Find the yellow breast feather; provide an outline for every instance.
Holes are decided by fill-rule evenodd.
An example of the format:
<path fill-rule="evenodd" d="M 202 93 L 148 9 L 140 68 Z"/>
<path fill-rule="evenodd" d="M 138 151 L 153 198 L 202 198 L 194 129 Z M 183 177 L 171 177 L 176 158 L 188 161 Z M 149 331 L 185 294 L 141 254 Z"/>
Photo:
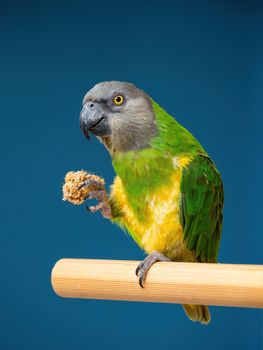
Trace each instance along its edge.
<path fill-rule="evenodd" d="M 128 201 L 123 184 L 120 178 L 117 176 L 111 189 L 111 198 L 121 210 L 122 213 L 121 222 L 128 230 L 137 243 L 148 253 L 156 250 L 164 253 L 168 256 L 180 255 L 182 250 L 186 250 L 183 241 L 183 233 L 179 216 L 180 188 L 180 183 L 183 167 L 187 166 L 191 160 L 189 157 L 173 158 L 174 171 L 171 176 L 171 181 L 169 185 L 162 186 L 161 188 L 145 197 L 145 205 L 144 210 L 146 219 L 142 222 L 137 218 L 131 206 Z"/>

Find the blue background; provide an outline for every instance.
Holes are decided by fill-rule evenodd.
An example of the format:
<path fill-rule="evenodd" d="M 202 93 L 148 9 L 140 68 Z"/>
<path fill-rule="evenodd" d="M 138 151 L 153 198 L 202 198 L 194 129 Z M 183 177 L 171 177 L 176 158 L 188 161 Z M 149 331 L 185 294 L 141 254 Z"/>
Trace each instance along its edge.
<path fill-rule="evenodd" d="M 98 82 L 112 79 L 131 81 L 146 91 L 173 115 L 197 137 L 215 161 L 223 176 L 225 188 L 225 215 L 220 262 L 262 264 L 263 237 L 262 232 L 262 101 L 263 84 L 262 7 L 256 1 L 145 1 L 119 2 L 55 1 L 49 3 L 42 1 L 30 2 L 0 1 L 0 29 L 1 59 L 0 64 L 1 166 L 1 228 L 0 349 L 161 349 L 262 349 L 263 311 L 252 309 L 212 307 L 212 323 L 207 327 L 191 323 L 178 305 L 63 299 L 55 296 L 50 284 L 50 272 L 55 262 L 62 257 L 88 258 L 141 259 L 144 255 L 128 236 L 97 214 L 87 214 L 83 206 L 73 206 L 61 200 L 61 188 L 65 173 L 69 170 L 85 169 L 105 177 L 109 186 L 114 175 L 108 153 L 95 138 L 89 144 L 79 130 L 79 114 L 84 93 Z"/>

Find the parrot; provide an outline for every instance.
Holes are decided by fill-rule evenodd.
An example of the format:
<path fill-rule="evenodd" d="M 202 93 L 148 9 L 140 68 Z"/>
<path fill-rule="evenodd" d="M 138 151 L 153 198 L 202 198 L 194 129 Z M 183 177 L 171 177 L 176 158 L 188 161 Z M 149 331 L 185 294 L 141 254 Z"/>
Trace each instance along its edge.
<path fill-rule="evenodd" d="M 131 83 L 118 81 L 106 81 L 97 84 L 85 94 L 80 115 L 80 129 L 89 140 L 91 132 L 104 145 L 111 157 L 113 168 L 116 174 L 108 196 L 105 188 L 91 192 L 88 199 L 97 199 L 99 204 L 86 208 L 93 212 L 100 211 L 103 216 L 127 231 L 140 248 L 146 253 L 146 258 L 140 262 L 135 272 L 137 276 L 140 287 L 145 288 L 147 272 L 155 262 L 204 262 L 213 263 L 217 261 L 222 229 L 224 195 L 222 178 L 214 163 L 202 146 L 193 135 L 151 98 L 148 94 Z M 182 305 L 186 314 L 190 320 L 206 324 L 210 322 L 211 316 L 207 305 Z M 82 186 L 88 186 L 91 180 L 87 180 Z"/>

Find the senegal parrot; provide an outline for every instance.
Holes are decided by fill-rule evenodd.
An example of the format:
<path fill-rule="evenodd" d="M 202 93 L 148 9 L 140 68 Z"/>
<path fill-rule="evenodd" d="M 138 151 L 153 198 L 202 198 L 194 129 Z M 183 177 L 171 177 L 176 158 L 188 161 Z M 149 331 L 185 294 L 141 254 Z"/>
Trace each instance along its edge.
<path fill-rule="evenodd" d="M 136 272 L 140 286 L 144 287 L 147 272 L 155 262 L 171 261 L 188 262 L 216 262 L 217 258 L 221 235 L 223 211 L 223 186 L 221 177 L 215 165 L 202 146 L 189 132 L 142 90 L 128 82 L 109 81 L 97 84 L 85 95 L 80 116 L 80 127 L 86 137 L 92 132 L 104 145 L 111 155 L 113 167 L 116 173 L 109 197 L 105 196 L 106 190 L 93 191 L 88 198 L 98 198 L 98 205 L 89 207 L 92 212 L 99 210 L 103 216 L 127 230 L 134 240 L 148 255 L 138 266 Z M 211 319 L 208 307 L 200 305 L 182 305 L 186 313 L 191 320 L 207 324 Z"/>

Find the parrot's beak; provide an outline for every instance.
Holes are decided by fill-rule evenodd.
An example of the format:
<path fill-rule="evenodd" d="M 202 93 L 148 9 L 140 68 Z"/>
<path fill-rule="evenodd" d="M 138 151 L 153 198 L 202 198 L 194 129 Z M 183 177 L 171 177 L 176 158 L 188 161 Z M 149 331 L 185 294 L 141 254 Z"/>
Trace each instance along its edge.
<path fill-rule="evenodd" d="M 80 127 L 84 135 L 89 139 L 89 132 L 92 132 L 94 135 L 102 137 L 103 136 L 108 136 L 111 134 L 111 130 L 108 122 L 108 118 L 107 115 L 104 110 L 100 104 L 101 103 L 93 102 L 87 102 L 83 107 L 83 108 L 80 114 Z"/>

